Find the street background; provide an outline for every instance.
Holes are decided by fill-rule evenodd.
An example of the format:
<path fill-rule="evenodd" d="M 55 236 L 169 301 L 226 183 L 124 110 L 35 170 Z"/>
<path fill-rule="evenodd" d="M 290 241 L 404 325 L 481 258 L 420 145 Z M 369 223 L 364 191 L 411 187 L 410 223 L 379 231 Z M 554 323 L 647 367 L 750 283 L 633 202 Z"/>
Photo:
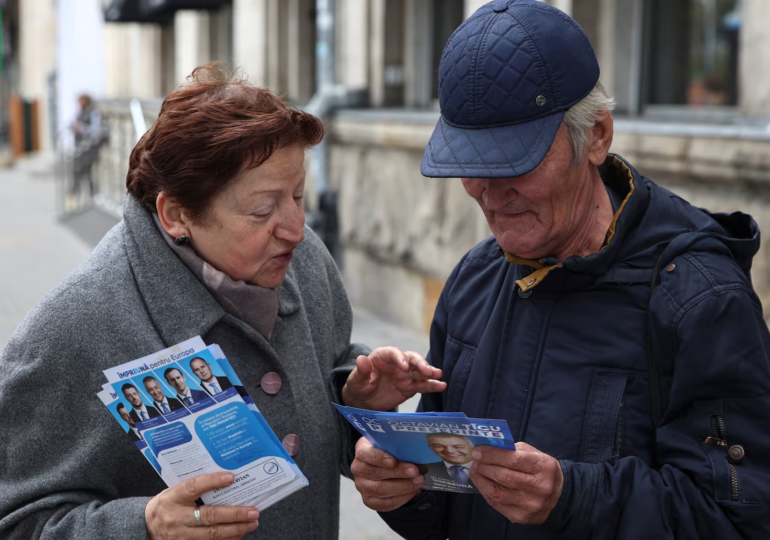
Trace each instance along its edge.
<path fill-rule="evenodd" d="M 439 115 L 437 71 L 442 49 L 457 26 L 486 2 L 479 0 L 0 0 L 0 347 L 35 303 L 88 255 L 107 230 L 120 220 L 128 157 L 136 142 L 157 117 L 163 98 L 180 85 L 195 67 L 213 60 L 284 96 L 290 103 L 322 117 L 328 132 L 324 143 L 307 155 L 307 218 L 339 263 L 355 313 L 353 339 L 372 346 L 393 345 L 427 354 L 427 331 L 446 278 L 463 254 L 490 233 L 484 217 L 456 179 L 426 179 L 419 174 L 419 163 Z M 770 0 L 546 0 L 577 20 L 591 40 L 601 67 L 601 80 L 617 102 L 613 148 L 644 174 L 698 206 L 715 211 L 751 213 L 765 233 L 770 229 Z M 351 481 L 342 479 L 341 539 L 395 539 L 376 514 L 364 507 Z M 765 235 L 751 274 L 762 304 L 770 306 L 770 236 Z M 92 97 L 98 128 L 75 144 L 72 128 L 82 94 Z M 401 410 L 414 410 L 415 398 Z"/>

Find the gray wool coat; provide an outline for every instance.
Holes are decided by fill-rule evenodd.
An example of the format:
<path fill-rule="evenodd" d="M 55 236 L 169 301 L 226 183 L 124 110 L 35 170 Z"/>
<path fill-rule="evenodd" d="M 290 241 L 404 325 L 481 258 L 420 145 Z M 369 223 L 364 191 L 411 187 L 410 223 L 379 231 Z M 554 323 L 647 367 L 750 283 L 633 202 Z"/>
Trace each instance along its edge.
<path fill-rule="evenodd" d="M 146 539 L 144 510 L 148 500 L 166 487 L 95 394 L 105 381 L 102 370 L 156 351 L 200 334 L 207 344 L 218 343 L 279 439 L 292 432 L 300 437 L 296 462 L 309 480 L 309 486 L 266 510 L 260 518 L 260 527 L 245 538 L 294 539 L 330 539 L 338 537 L 340 473 L 348 474 L 356 436 L 329 403 L 335 399 L 358 354 L 369 354 L 366 347 L 350 343 L 352 313 L 339 273 L 321 241 L 307 228 L 306 241 L 299 245 L 279 291 L 279 317 L 269 342 L 247 324 L 225 312 L 164 241 L 147 210 L 130 194 L 124 203 L 124 220 L 109 232 L 87 261 L 50 292 L 31 312 L 13 334 L 0 359 L 0 539 Z M 263 374 L 278 371 L 284 384 L 277 395 L 268 395 L 259 388 Z"/>

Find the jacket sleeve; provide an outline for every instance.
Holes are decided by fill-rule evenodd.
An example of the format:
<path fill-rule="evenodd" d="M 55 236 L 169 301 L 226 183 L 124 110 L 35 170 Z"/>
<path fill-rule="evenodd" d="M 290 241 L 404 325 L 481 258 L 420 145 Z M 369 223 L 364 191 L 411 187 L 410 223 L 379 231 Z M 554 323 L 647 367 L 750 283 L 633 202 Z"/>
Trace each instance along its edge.
<path fill-rule="evenodd" d="M 448 502 L 448 493 L 423 490 L 407 504 L 400 508 L 390 512 L 381 512 L 380 515 L 390 528 L 407 540 L 440 540 L 448 537 L 446 513 Z M 444 348 L 447 336 L 449 301 L 452 286 L 463 263 L 463 259 L 450 276 L 439 299 L 431 326 L 430 335 L 430 350 L 427 360 L 433 366 L 443 369 Z M 419 412 L 443 412 L 443 394 L 423 394 L 418 408 Z"/>
<path fill-rule="evenodd" d="M 364 344 L 351 342 L 353 315 L 351 306 L 339 271 L 333 259 L 324 249 L 324 256 L 327 273 L 331 312 L 328 317 L 330 324 L 326 324 L 315 333 L 322 336 L 331 335 L 333 340 L 332 346 L 334 358 L 332 370 L 328 375 L 328 389 L 330 400 L 335 403 L 344 404 L 342 400 L 342 390 L 349 375 L 355 367 L 356 358 L 360 355 L 367 355 L 371 352 L 371 348 Z M 355 444 L 361 436 L 336 410 L 332 412 L 342 438 L 342 454 L 340 458 L 341 473 L 348 478 L 353 478 L 349 468 L 355 456 Z"/>
<path fill-rule="evenodd" d="M 11 540 L 97 540 L 107 538 L 145 539 L 147 534 L 144 512 L 149 496 L 126 496 L 127 493 L 157 492 L 163 489 L 162 483 L 109 413 L 94 396 L 93 388 L 98 388 L 101 373 L 86 369 L 77 377 L 67 377 L 62 359 L 77 358 L 87 367 L 86 355 L 73 347 L 51 347 L 36 333 L 45 332 L 39 325 L 16 332 L 0 358 L 0 538 Z M 52 342 L 62 344 L 54 335 Z"/>
<path fill-rule="evenodd" d="M 713 286 L 680 306 L 661 285 L 651 301 L 653 340 L 661 354 L 671 354 L 674 360 L 668 402 L 662 422 L 656 429 L 656 467 L 651 467 L 636 457 L 624 457 L 612 465 L 607 463 L 591 464 L 562 461 L 564 484 L 562 495 L 547 523 L 559 531 L 569 531 L 570 538 L 677 539 L 770 539 L 770 395 L 770 336 L 755 294 L 744 284 Z M 736 444 L 743 448 L 746 457 L 734 461 L 728 458 L 727 451 Z M 707 437 L 726 439 L 726 446 L 706 444 Z"/>

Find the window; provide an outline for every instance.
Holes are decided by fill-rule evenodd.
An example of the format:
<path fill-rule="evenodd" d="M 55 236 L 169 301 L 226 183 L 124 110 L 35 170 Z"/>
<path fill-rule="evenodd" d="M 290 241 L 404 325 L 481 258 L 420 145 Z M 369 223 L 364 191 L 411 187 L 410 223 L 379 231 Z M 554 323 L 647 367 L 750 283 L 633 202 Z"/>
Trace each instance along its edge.
<path fill-rule="evenodd" d="M 643 88 L 646 104 L 653 105 L 733 106 L 737 104 L 738 93 L 737 82 L 739 32 L 741 27 L 740 0 L 652 0 L 648 4 L 645 16 L 645 45 L 646 66 Z"/>

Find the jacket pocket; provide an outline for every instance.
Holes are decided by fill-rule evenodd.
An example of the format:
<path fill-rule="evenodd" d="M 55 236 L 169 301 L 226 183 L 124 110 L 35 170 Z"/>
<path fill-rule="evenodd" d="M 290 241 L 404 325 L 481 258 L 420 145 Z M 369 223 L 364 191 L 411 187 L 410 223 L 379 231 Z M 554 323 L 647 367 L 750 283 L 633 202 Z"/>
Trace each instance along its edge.
<path fill-rule="evenodd" d="M 579 461 L 586 463 L 598 463 L 616 460 L 620 456 L 622 443 L 623 429 L 622 404 L 627 378 L 624 374 L 594 374 L 589 394 L 587 406 L 584 418 Z"/>
<path fill-rule="evenodd" d="M 452 412 L 461 410 L 463 397 L 475 356 L 476 351 L 476 347 L 462 342 L 448 336 L 445 347 L 444 356 L 444 364 L 447 368 L 448 376 L 448 385 L 446 397 L 445 411 Z"/>
<path fill-rule="evenodd" d="M 770 506 L 770 491 L 766 488 L 770 481 L 770 436 L 765 428 L 770 412 L 770 395 L 757 397 L 725 399 L 699 403 L 699 414 L 695 416 L 693 424 L 696 436 L 711 461 L 713 472 L 711 476 L 716 500 L 722 502 L 741 503 Z"/>

